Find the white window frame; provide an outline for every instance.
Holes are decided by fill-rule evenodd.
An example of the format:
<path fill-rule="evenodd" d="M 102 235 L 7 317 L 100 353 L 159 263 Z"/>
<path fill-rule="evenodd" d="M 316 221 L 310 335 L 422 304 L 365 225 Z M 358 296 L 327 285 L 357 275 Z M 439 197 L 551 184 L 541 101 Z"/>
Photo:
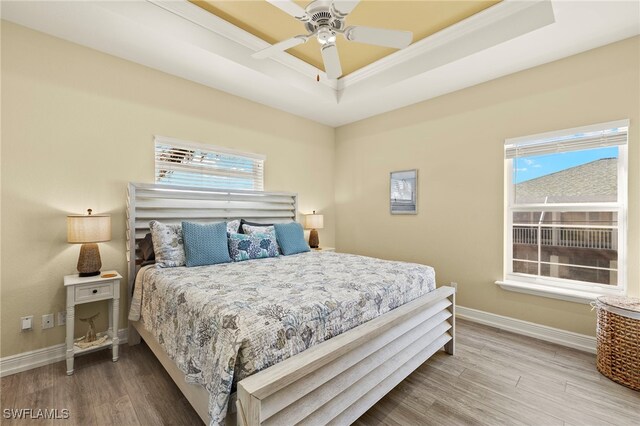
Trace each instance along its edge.
<path fill-rule="evenodd" d="M 602 295 L 627 295 L 627 272 L 628 188 L 628 131 L 626 144 L 618 146 L 618 201 L 611 203 L 564 203 L 559 205 L 535 204 L 514 204 L 515 188 L 513 181 L 513 159 L 504 158 L 504 252 L 503 279 L 496 282 L 502 289 L 581 303 L 589 303 Z M 563 211 L 610 211 L 617 212 L 618 220 L 618 268 L 617 272 L 618 282 L 616 286 L 550 277 L 543 277 L 517 273 L 513 273 L 513 213 L 518 211 L 542 211 L 546 212 Z M 505 145 L 522 142 L 567 136 L 582 133 L 629 126 L 629 119 L 556 131 L 505 140 Z"/>
<path fill-rule="evenodd" d="M 228 189 L 254 191 L 264 191 L 264 164 L 266 160 L 266 156 L 262 154 L 250 153 L 213 145 L 189 141 L 164 136 L 154 135 L 154 182 L 157 184 L 163 184 L 172 185 L 168 183 L 157 180 L 157 170 L 158 164 L 156 161 L 156 148 L 158 144 L 164 144 L 171 145 L 177 148 L 202 150 L 209 153 L 235 156 L 254 161 L 261 161 L 262 163 L 261 187 L 260 189 L 231 188 L 218 188 L 202 186 L 204 188 L 219 189 L 224 190 Z M 194 167 L 193 174 L 198 173 L 198 168 Z"/>

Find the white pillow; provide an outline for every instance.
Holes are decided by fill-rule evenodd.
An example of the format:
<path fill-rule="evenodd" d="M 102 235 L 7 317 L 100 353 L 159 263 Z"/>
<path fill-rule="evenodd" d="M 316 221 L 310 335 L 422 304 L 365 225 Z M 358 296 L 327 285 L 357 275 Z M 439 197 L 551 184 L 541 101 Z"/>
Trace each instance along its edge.
<path fill-rule="evenodd" d="M 243 224 L 242 226 L 244 234 L 251 235 L 258 233 L 266 234 L 265 233 L 276 235 L 275 234 L 275 229 L 273 225 L 265 226 L 258 226 Z"/>
<path fill-rule="evenodd" d="M 163 267 L 177 267 L 186 265 L 186 259 L 183 242 L 182 229 L 181 224 L 166 224 L 153 220 L 149 223 L 155 255 L 156 265 Z"/>
<path fill-rule="evenodd" d="M 228 221 L 226 227 L 227 225 L 227 232 L 230 233 L 239 233 L 240 221 L 239 219 L 235 219 L 237 220 Z"/>

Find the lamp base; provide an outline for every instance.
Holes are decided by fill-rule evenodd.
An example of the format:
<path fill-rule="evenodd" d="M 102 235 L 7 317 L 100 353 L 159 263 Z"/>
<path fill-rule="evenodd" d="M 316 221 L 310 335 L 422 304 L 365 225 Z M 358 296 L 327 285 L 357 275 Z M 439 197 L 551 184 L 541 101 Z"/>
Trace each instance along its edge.
<path fill-rule="evenodd" d="M 80 277 L 86 277 L 98 275 L 100 274 L 101 260 L 99 249 L 97 243 L 85 243 L 87 244 L 82 244 L 78 261 L 77 268 Z"/>
<path fill-rule="evenodd" d="M 318 248 L 319 246 L 319 240 L 318 233 L 316 229 L 311 229 L 309 239 L 309 244 L 310 248 Z"/>

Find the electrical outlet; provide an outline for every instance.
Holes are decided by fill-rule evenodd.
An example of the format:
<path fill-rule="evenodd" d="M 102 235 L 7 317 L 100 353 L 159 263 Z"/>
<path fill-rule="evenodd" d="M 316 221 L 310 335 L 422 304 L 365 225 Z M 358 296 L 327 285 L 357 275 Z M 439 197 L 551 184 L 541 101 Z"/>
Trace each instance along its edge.
<path fill-rule="evenodd" d="M 458 286 L 457 282 L 452 282 L 451 281 L 450 286 L 453 287 L 456 292 L 457 292 L 457 286 Z"/>
<path fill-rule="evenodd" d="M 53 314 L 45 314 L 47 315 L 42 315 L 42 327 L 40 328 L 44 329 L 53 328 L 54 326 L 54 318 Z"/>
<path fill-rule="evenodd" d="M 21 331 L 28 331 L 33 329 L 33 315 L 29 316 L 21 317 Z"/>
<path fill-rule="evenodd" d="M 62 326 L 66 324 L 66 311 L 61 311 L 57 313 L 57 324 L 58 326 Z"/>

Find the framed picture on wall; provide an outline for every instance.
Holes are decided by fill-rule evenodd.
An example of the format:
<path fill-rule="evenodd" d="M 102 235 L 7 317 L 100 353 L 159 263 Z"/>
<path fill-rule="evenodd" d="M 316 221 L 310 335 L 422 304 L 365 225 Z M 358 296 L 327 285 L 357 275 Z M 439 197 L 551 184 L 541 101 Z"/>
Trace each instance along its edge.
<path fill-rule="evenodd" d="M 410 170 L 391 172 L 390 177 L 390 210 L 391 214 L 417 214 L 417 193 L 418 169 Z"/>

